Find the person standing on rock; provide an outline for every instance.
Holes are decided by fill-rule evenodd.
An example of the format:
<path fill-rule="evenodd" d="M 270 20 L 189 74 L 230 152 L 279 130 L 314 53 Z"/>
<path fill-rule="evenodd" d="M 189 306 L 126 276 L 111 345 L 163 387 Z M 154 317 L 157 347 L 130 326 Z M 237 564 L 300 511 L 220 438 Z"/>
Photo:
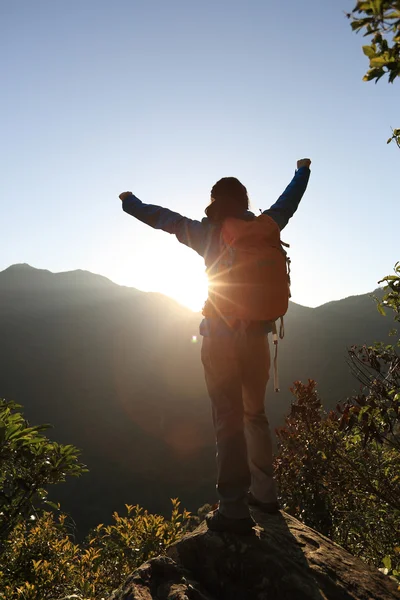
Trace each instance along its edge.
<path fill-rule="evenodd" d="M 273 475 L 273 461 L 271 436 L 264 405 L 270 366 L 268 335 L 273 329 L 275 321 L 286 313 L 289 297 L 289 279 L 285 252 L 280 242 L 280 233 L 297 209 L 309 181 L 311 159 L 297 160 L 297 169 L 292 180 L 278 200 L 258 217 L 249 211 L 249 201 L 246 188 L 238 179 L 231 177 L 221 178 L 211 189 L 211 202 L 205 210 L 206 216 L 200 221 L 192 220 L 163 207 L 143 203 L 129 191 L 120 194 L 123 210 L 149 226 L 175 235 L 180 242 L 191 248 L 204 258 L 209 282 L 208 298 L 204 306 L 200 332 L 203 338 L 201 355 L 207 388 L 211 401 L 217 449 L 217 492 L 219 500 L 218 509 L 208 514 L 206 520 L 209 530 L 242 534 L 250 534 L 255 523 L 250 514 L 249 505 L 255 506 L 267 513 L 278 513 L 279 507 Z"/>

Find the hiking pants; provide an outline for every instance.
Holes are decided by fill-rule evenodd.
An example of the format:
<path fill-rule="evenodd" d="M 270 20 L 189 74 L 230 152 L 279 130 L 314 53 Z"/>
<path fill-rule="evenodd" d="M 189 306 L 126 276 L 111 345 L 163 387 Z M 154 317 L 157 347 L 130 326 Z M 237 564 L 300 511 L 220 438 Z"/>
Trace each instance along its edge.
<path fill-rule="evenodd" d="M 247 493 L 249 489 L 258 500 L 265 502 L 273 502 L 277 500 L 275 485 L 273 479 L 272 446 L 270 430 L 264 407 L 266 386 L 269 378 L 270 358 L 268 339 L 264 332 L 249 332 L 245 330 L 237 330 L 230 335 L 204 337 L 202 347 L 202 362 L 204 367 L 206 383 L 211 402 L 217 449 L 217 490 L 220 512 L 229 518 L 243 518 L 248 517 Z"/>

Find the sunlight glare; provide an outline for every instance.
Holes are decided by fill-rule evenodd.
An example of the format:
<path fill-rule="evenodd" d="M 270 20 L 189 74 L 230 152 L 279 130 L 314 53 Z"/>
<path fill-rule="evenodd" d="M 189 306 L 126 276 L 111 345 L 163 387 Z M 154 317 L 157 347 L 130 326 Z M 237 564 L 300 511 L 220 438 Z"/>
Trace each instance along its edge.
<path fill-rule="evenodd" d="M 157 292 L 170 297 L 195 312 L 201 311 L 207 296 L 207 278 L 203 260 L 191 250 L 176 244 L 176 240 L 171 239 L 171 243 L 168 237 L 163 243 L 162 248 L 153 246 L 153 251 L 147 254 L 145 260 L 135 260 L 133 264 L 129 262 L 118 264 L 118 275 L 114 267 L 114 280 L 121 284 L 130 286 L 146 292 Z M 132 255 L 125 251 L 123 255 Z M 146 250 L 150 247 L 148 243 Z"/>

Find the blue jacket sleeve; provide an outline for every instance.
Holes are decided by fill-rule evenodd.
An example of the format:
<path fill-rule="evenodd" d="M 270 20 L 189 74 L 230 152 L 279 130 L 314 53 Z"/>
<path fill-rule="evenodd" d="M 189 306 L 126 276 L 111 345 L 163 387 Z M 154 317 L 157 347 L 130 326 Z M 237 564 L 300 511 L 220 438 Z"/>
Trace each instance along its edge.
<path fill-rule="evenodd" d="M 281 231 L 286 226 L 289 220 L 296 211 L 307 187 L 310 175 L 310 169 L 307 167 L 302 167 L 297 170 L 292 180 L 283 193 L 271 207 L 262 213 L 271 217 L 278 225 Z"/>
<path fill-rule="evenodd" d="M 123 201 L 122 206 L 124 211 L 144 223 L 156 229 L 160 229 L 177 237 L 178 241 L 188 246 L 202 256 L 204 256 L 207 235 L 206 234 L 205 228 L 201 222 L 190 219 L 170 210 L 156 205 L 146 204 L 142 203 L 136 196 L 132 195 Z"/>

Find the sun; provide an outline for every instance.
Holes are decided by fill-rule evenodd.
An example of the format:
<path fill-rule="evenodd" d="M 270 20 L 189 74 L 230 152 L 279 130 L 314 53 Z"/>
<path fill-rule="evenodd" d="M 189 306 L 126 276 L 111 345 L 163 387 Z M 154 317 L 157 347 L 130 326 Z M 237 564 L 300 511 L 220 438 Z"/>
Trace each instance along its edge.
<path fill-rule="evenodd" d="M 117 283 L 138 289 L 145 292 L 156 292 L 168 296 L 184 306 L 195 312 L 201 311 L 208 296 L 206 271 L 204 260 L 192 250 L 176 242 L 173 238 L 166 237 L 161 244 L 154 235 L 154 243 L 151 238 L 140 240 L 140 246 L 122 245 L 118 253 L 121 258 L 117 263 L 113 262 L 111 279 Z"/>
<path fill-rule="evenodd" d="M 163 261 L 154 262 L 151 269 L 147 270 L 148 278 L 147 286 L 148 288 L 166 295 L 174 299 L 183 305 L 196 312 L 201 311 L 207 297 L 207 280 L 205 269 L 204 260 L 189 249 L 180 245 L 170 244 L 163 247 L 165 252 Z"/>
<path fill-rule="evenodd" d="M 127 270 L 119 268 L 119 272 L 115 272 L 113 279 L 120 284 L 135 288 L 145 292 L 156 292 L 167 296 L 175 300 L 180 304 L 195 312 L 201 311 L 207 298 L 208 289 L 204 263 L 191 260 L 190 255 L 181 254 L 176 262 L 172 260 L 165 263 L 158 264 L 147 257 L 146 264 L 137 261 L 134 268 Z"/>
<path fill-rule="evenodd" d="M 184 287 L 177 287 L 173 295 L 171 293 L 171 297 L 172 297 L 182 304 L 190 309 L 195 312 L 201 311 L 204 305 L 205 301 L 207 297 L 207 282 L 205 276 L 203 281 L 197 281 L 192 284 L 190 288 Z"/>
<path fill-rule="evenodd" d="M 207 278 L 203 270 L 199 270 L 192 268 L 189 270 L 185 270 L 179 274 L 169 273 L 164 280 L 158 282 L 159 291 L 164 294 L 176 300 L 183 305 L 195 312 L 201 311 L 207 297 Z"/>

